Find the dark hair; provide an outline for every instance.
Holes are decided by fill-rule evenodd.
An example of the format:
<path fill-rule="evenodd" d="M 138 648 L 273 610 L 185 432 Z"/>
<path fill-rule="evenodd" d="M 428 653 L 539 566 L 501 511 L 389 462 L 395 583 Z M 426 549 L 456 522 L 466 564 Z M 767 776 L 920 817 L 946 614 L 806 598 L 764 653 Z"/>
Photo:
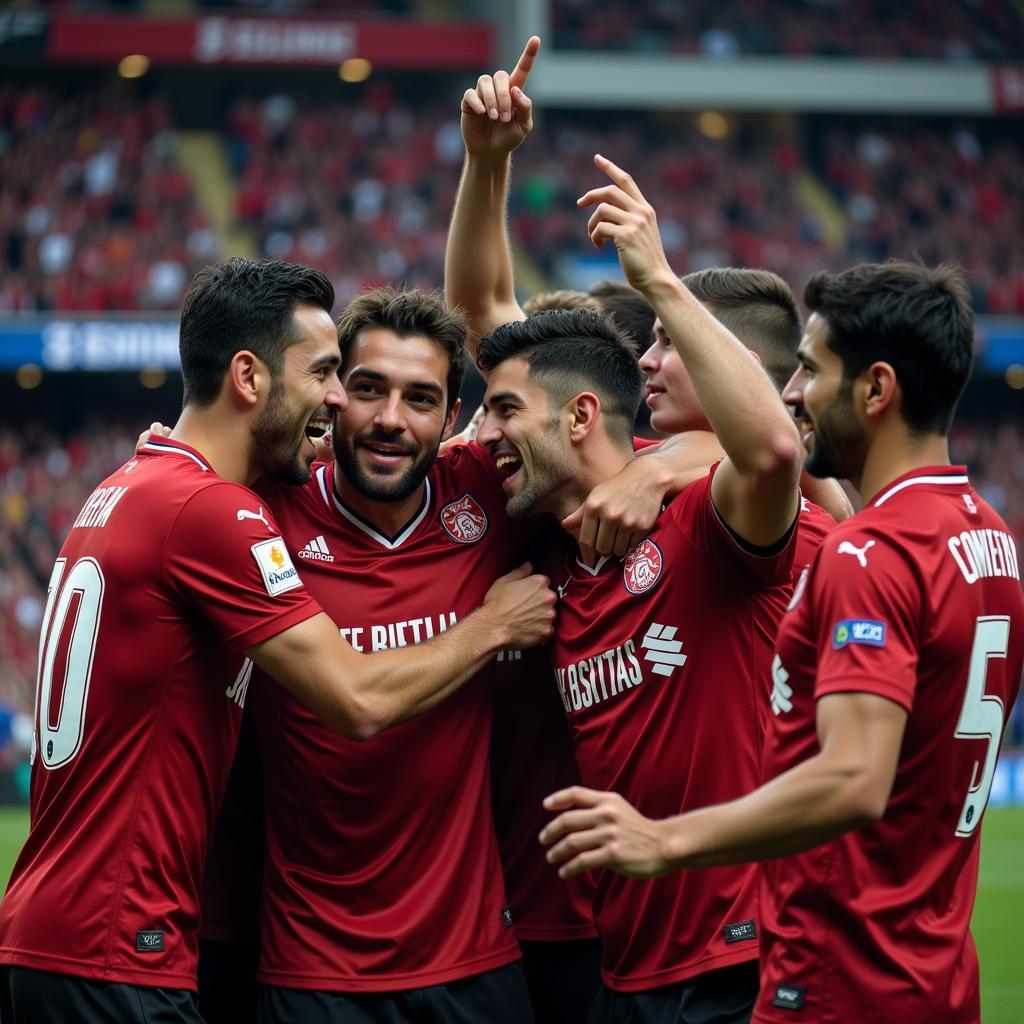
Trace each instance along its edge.
<path fill-rule="evenodd" d="M 643 294 L 627 284 L 605 280 L 594 285 L 588 293 L 598 301 L 604 314 L 611 317 L 617 326 L 638 345 L 639 351 L 645 351 L 650 344 L 653 327 L 656 316 L 655 311 Z"/>
<path fill-rule="evenodd" d="M 603 313 L 600 302 L 586 292 L 564 289 L 539 293 L 527 299 L 523 304 L 523 311 L 529 316 L 540 312 L 552 310 L 587 309 L 597 313 Z"/>
<path fill-rule="evenodd" d="M 758 354 L 766 371 L 781 391 L 799 364 L 796 355 L 802 333 L 801 319 L 791 287 L 778 275 L 763 269 L 729 268 L 711 268 L 687 274 L 682 281 L 695 297 L 746 346 Z"/>
<path fill-rule="evenodd" d="M 891 364 L 902 392 L 902 416 L 913 432 L 948 434 L 957 403 L 970 375 L 973 354 L 974 320 L 964 276 L 959 268 L 948 265 L 932 268 L 914 263 L 893 260 L 882 264 L 861 264 L 837 275 L 821 271 L 810 278 L 805 290 L 805 303 L 810 311 L 823 317 L 828 325 L 827 346 L 843 360 L 843 381 L 851 381 L 877 360 Z"/>
<path fill-rule="evenodd" d="M 447 406 L 449 412 L 459 396 L 466 369 L 466 347 L 468 336 L 468 326 L 462 312 L 448 307 L 440 293 L 415 290 L 403 291 L 389 285 L 362 293 L 350 302 L 338 320 L 337 325 L 343 370 L 346 365 L 353 345 L 360 332 L 366 329 L 387 329 L 400 338 L 425 337 L 445 351 L 448 357 Z"/>
<path fill-rule="evenodd" d="M 299 304 L 320 307 L 330 314 L 334 301 L 334 286 L 321 272 L 305 266 L 276 260 L 252 260 L 237 257 L 204 268 L 195 275 L 186 294 L 181 315 L 179 347 L 185 404 L 207 406 L 215 402 L 232 359 L 238 351 L 250 350 L 268 366 L 275 380 L 283 370 L 284 350 L 302 339 L 294 323 L 294 313 Z"/>
<path fill-rule="evenodd" d="M 546 389 L 552 407 L 557 408 L 581 391 L 592 391 L 600 398 L 610 437 L 618 443 L 631 445 L 634 421 L 642 398 L 643 376 L 639 368 L 637 345 L 607 317 L 585 310 L 555 310 L 538 313 L 525 320 L 502 325 L 481 341 L 476 360 L 483 371 L 490 371 L 509 358 L 523 358 L 529 366 L 529 377 Z"/>

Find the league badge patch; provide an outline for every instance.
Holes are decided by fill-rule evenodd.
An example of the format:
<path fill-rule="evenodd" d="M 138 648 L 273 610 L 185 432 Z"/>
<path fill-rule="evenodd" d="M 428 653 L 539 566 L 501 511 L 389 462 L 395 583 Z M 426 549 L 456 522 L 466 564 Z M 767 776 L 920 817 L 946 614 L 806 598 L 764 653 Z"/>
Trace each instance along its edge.
<path fill-rule="evenodd" d="M 445 530 L 454 541 L 464 544 L 471 544 L 480 540 L 484 535 L 489 524 L 486 513 L 474 498 L 467 493 L 457 500 L 445 506 L 440 512 L 440 521 Z"/>
<path fill-rule="evenodd" d="M 627 554 L 623 564 L 623 577 L 626 588 L 631 594 L 640 595 L 652 589 L 660 577 L 663 565 L 663 555 L 655 543 L 648 538 L 631 549 Z"/>

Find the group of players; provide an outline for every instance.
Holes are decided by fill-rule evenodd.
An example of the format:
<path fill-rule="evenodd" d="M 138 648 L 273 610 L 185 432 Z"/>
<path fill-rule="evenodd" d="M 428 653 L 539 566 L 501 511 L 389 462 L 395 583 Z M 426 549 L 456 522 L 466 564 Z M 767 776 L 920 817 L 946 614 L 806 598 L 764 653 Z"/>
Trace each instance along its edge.
<path fill-rule="evenodd" d="M 185 408 L 173 430 L 151 432 L 133 459 L 99 486 L 75 522 L 53 571 L 41 635 L 30 833 L 0 910 L 0 1020 L 7 1021 L 497 1022 L 978 1022 L 978 966 L 968 928 L 977 874 L 979 827 L 1024 654 L 1024 599 L 1014 538 L 949 459 L 946 434 L 970 368 L 974 321 L 957 272 L 896 263 L 811 278 L 805 333 L 787 285 L 768 271 L 725 269 L 676 278 L 664 257 L 654 213 L 630 175 L 598 155 L 607 183 L 580 197 L 594 244 L 615 244 L 634 308 L 651 309 L 642 357 L 610 306 L 622 293 L 557 297 L 558 308 L 526 315 L 515 301 L 504 217 L 511 156 L 533 124 L 524 88 L 540 43 L 532 38 L 514 71 L 482 77 L 461 103 L 466 156 L 445 261 L 447 299 L 385 287 L 358 297 L 332 322 L 333 289 L 316 270 L 234 259 L 196 275 L 181 314 Z M 452 439 L 468 352 L 488 379 L 475 439 Z M 645 399 L 660 445 L 634 439 L 636 413 Z M 864 507 L 854 516 L 833 477 L 849 479 Z M 330 430 L 333 461 L 315 462 L 314 441 Z"/>

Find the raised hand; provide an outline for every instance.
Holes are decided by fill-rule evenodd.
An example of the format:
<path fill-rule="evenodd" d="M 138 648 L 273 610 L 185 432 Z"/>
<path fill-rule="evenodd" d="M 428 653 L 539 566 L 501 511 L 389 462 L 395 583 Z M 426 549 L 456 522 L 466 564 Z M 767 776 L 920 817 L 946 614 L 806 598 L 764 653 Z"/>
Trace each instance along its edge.
<path fill-rule="evenodd" d="M 467 152 L 475 157 L 504 157 L 518 147 L 532 130 L 532 103 L 523 91 L 541 44 L 539 37 L 532 35 L 511 74 L 503 70 L 479 78 L 476 88 L 466 90 L 461 103 L 461 129 Z"/>
<path fill-rule="evenodd" d="M 491 617 L 494 622 L 508 631 L 507 648 L 524 649 L 542 643 L 551 637 L 554 625 L 556 596 L 547 577 L 539 574 L 533 574 L 529 562 L 496 580 L 487 593 L 480 611 Z"/>
<path fill-rule="evenodd" d="M 173 429 L 155 420 L 151 425 L 149 429 L 145 430 L 140 434 L 136 444 L 135 450 L 139 451 L 146 442 L 151 434 L 156 434 L 165 437 L 169 437 Z"/>
<path fill-rule="evenodd" d="M 625 276 L 632 286 L 643 292 L 660 276 L 672 273 L 663 249 L 654 209 L 646 200 L 631 176 L 611 161 L 599 154 L 594 157 L 594 164 L 608 175 L 612 183 L 589 191 L 576 201 L 581 208 L 595 207 L 588 223 L 588 232 L 595 247 L 601 248 L 607 238 L 615 244 Z"/>

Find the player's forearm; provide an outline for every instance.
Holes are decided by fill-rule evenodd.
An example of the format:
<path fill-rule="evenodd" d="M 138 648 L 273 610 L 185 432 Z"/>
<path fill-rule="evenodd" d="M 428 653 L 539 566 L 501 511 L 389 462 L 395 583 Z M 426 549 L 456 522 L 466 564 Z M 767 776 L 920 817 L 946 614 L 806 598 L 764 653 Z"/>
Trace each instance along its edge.
<path fill-rule="evenodd" d="M 805 471 L 801 471 L 800 488 L 803 496 L 823 508 L 839 523 L 853 515 L 853 507 L 838 481 L 830 478 L 815 478 Z"/>
<path fill-rule="evenodd" d="M 364 739 L 424 712 L 446 699 L 486 665 L 498 652 L 511 644 L 512 638 L 508 628 L 483 609 L 477 609 L 449 630 L 420 645 L 363 656 L 360 670 L 349 675 L 349 687 L 356 705 L 362 709 L 361 734 L 359 738 Z"/>
<path fill-rule="evenodd" d="M 800 453 L 798 433 L 770 380 L 745 346 L 705 308 L 667 268 L 645 288 L 646 296 L 653 306 L 686 367 L 705 413 L 721 445 L 739 472 L 752 475 L 782 474 L 795 480 Z"/>
<path fill-rule="evenodd" d="M 672 435 L 656 447 L 641 450 L 636 461 L 653 474 L 664 495 L 673 497 L 691 483 L 707 475 L 710 466 L 725 454 L 714 434 L 706 431 L 688 431 L 682 434 Z"/>
<path fill-rule="evenodd" d="M 769 859 L 805 851 L 879 817 L 882 811 L 872 799 L 868 767 L 856 762 L 845 764 L 819 754 L 742 798 L 730 803 L 701 809 L 662 822 L 668 870 L 707 867 Z"/>
<path fill-rule="evenodd" d="M 512 264 L 506 222 L 506 211 L 510 164 L 509 155 L 493 158 L 467 155 L 456 199 L 446 247 L 445 266 L 445 289 L 447 302 L 465 309 L 469 320 L 473 344 L 503 322 L 524 317 L 515 300 Z"/>

